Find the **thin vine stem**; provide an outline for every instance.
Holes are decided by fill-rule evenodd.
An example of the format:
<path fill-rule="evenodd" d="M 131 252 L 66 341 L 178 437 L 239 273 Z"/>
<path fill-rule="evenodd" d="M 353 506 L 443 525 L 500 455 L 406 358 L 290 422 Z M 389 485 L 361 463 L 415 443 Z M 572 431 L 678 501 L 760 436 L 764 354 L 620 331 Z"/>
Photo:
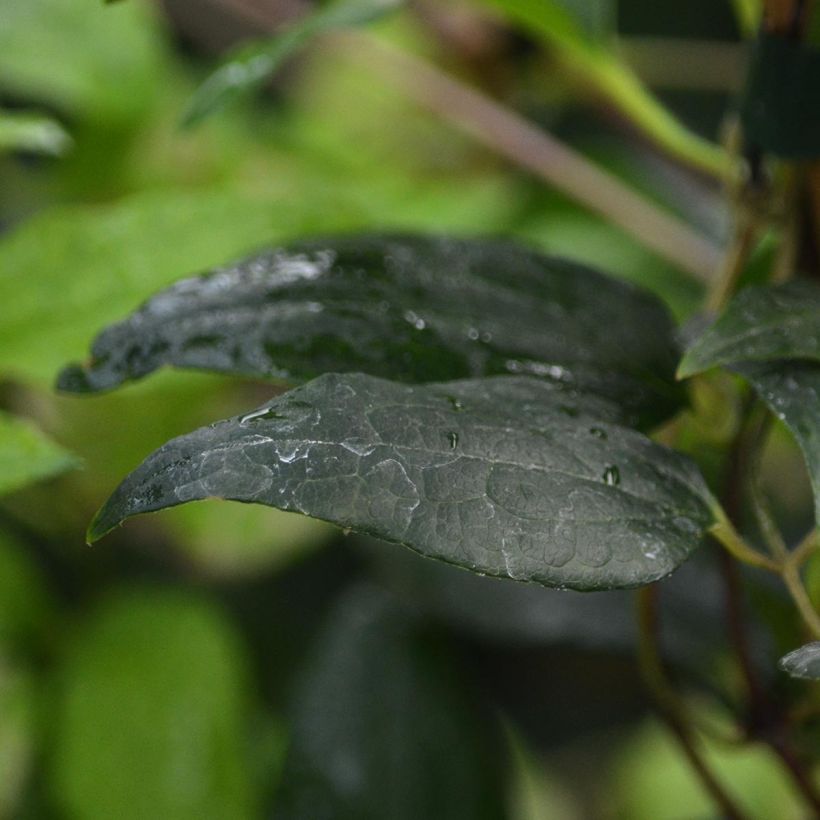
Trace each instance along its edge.
<path fill-rule="evenodd" d="M 733 820 L 746 820 L 746 815 L 710 769 L 703 755 L 698 742 L 691 730 L 687 716 L 683 713 L 677 698 L 670 694 L 671 688 L 667 680 L 662 661 L 658 641 L 659 625 L 657 585 L 651 585 L 638 590 L 639 664 L 644 681 L 660 715 L 678 742 L 683 752 L 706 791 L 720 808 L 723 817 Z"/>

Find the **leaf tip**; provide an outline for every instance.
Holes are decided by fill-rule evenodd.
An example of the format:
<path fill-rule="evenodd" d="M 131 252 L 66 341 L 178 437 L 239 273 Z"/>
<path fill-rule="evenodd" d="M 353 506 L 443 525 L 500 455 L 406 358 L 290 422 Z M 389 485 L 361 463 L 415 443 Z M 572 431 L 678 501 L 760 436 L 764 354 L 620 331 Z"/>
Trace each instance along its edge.
<path fill-rule="evenodd" d="M 98 510 L 90 523 L 86 532 L 86 544 L 90 546 L 98 541 L 122 523 L 122 519 L 117 516 L 112 514 L 108 502 Z"/>
<path fill-rule="evenodd" d="M 684 380 L 700 372 L 701 369 L 698 364 L 695 358 L 687 354 L 682 359 L 676 371 L 675 377 L 679 381 Z"/>
<path fill-rule="evenodd" d="M 84 393 L 93 392 L 88 375 L 88 371 L 80 364 L 75 363 L 65 367 L 59 372 L 55 381 L 55 389 L 61 392 L 72 393 Z"/>

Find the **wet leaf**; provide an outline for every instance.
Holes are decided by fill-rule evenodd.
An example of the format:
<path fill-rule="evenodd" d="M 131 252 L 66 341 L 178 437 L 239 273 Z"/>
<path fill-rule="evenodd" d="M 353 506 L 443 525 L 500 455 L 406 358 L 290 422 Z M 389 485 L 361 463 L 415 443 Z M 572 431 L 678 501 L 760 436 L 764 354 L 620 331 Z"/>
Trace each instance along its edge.
<path fill-rule="evenodd" d="M 66 653 L 48 772 L 53 799 L 63 816 L 97 820 L 136 820 L 150 817 L 198 820 L 252 817 L 249 764 L 244 757 L 243 731 L 245 698 L 244 659 L 237 637 L 218 609 L 207 601 L 188 594 L 143 590 L 113 594 L 80 631 Z"/>
<path fill-rule="evenodd" d="M 820 521 L 820 364 L 813 362 L 789 361 L 779 361 L 770 363 L 746 363 L 735 368 L 752 386 L 756 392 L 778 418 L 788 427 L 800 447 L 807 465 L 814 496 L 816 521 Z"/>
<path fill-rule="evenodd" d="M 234 53 L 205 80 L 189 102 L 183 117 L 184 125 L 196 125 L 237 97 L 259 89 L 279 68 L 285 61 L 314 38 L 335 29 L 366 24 L 402 5 L 403 0 L 336 0 L 307 15 L 276 35 L 246 45 Z"/>
<path fill-rule="evenodd" d="M 712 368 L 747 361 L 767 361 L 790 358 L 820 360 L 820 288 L 810 282 L 794 281 L 782 285 L 749 287 L 743 290 L 733 299 L 719 319 L 688 348 L 678 370 L 678 377 L 688 377 Z"/>
<path fill-rule="evenodd" d="M 501 741 L 486 730 L 491 719 L 476 708 L 468 692 L 447 662 L 448 657 L 422 633 L 417 623 L 379 590 L 354 587 L 334 608 L 301 676 L 291 729 L 291 744 L 273 814 L 275 820 L 385 820 L 499 820 L 503 817 L 502 762 L 495 759 Z"/>
<path fill-rule="evenodd" d="M 606 396 L 624 406 L 632 423 L 651 427 L 675 410 L 681 398 L 672 376 L 675 358 L 671 321 L 662 305 L 650 294 L 579 265 L 545 256 L 510 242 L 402 236 L 359 236 L 306 242 L 268 252 L 226 268 L 180 282 L 151 299 L 127 319 L 103 331 L 93 345 L 90 364 L 64 370 L 58 386 L 76 392 L 106 390 L 167 364 L 298 382 L 325 372 L 360 371 L 405 382 L 428 382 L 507 373 L 534 375 Z"/>
<path fill-rule="evenodd" d="M 820 680 L 820 642 L 812 642 L 790 652 L 779 661 L 779 667 L 793 677 L 810 680 Z"/>
<path fill-rule="evenodd" d="M 78 356 L 99 325 L 112 322 L 153 291 L 171 283 L 188 264 L 196 266 L 224 262 L 274 237 L 317 229 L 316 204 L 297 202 L 285 209 L 271 204 L 292 194 L 289 186 L 259 196 L 223 188 L 200 190 L 168 189 L 145 191 L 124 198 L 112 204 L 63 206 L 47 209 L 0 237 L 0 375 L 24 379 L 50 380 L 67 355 Z M 334 199 L 332 207 L 343 228 L 348 226 L 345 203 Z"/>
<path fill-rule="evenodd" d="M 32 424 L 0 410 L 0 495 L 20 489 L 28 484 L 49 478 L 79 466 L 80 461 L 66 450 L 50 440 Z"/>
<path fill-rule="evenodd" d="M 359 374 L 327 374 L 241 417 L 235 417 L 168 442 L 125 479 L 94 520 L 88 536 L 94 541 L 130 516 L 212 496 L 267 505 L 301 513 L 408 546 L 421 553 L 483 573 L 553 586 L 592 589 L 639 586 L 664 577 L 686 560 L 712 522 L 711 497 L 697 469 L 687 459 L 614 422 L 619 409 L 598 397 L 571 391 L 555 383 L 528 378 L 500 378 L 411 387 Z"/>

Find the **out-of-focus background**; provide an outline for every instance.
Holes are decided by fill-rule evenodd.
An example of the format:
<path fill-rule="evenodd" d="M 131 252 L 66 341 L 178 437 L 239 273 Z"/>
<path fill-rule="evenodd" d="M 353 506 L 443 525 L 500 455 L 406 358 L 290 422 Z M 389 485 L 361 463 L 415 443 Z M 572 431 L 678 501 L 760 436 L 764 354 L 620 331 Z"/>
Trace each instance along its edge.
<path fill-rule="evenodd" d="M 635 670 L 631 595 L 561 593 L 468 575 L 297 516 L 241 505 L 208 501 L 134 521 L 91 549 L 83 543 L 88 520 L 122 476 L 167 438 L 258 405 L 275 388 L 212 375 L 166 372 L 107 396 L 84 399 L 55 395 L 52 381 L 63 363 L 82 358 L 94 333 L 172 280 L 290 238 L 358 229 L 391 228 L 516 236 L 548 251 L 586 261 L 656 291 L 680 320 L 692 314 L 702 291 L 697 280 L 527 169 L 419 103 L 421 77 L 397 78 L 368 58 L 366 38 L 376 38 L 522 115 L 719 246 L 729 227 L 720 184 L 669 159 L 574 72 L 549 41 L 504 16 L 504 2 L 421 0 L 368 28 L 359 55 L 319 39 L 288 61 L 262 95 L 237 102 L 194 129 L 180 130 L 180 117 L 191 95 L 227 48 L 292 22 L 316 5 L 308 0 L 127 0 L 0 0 L 0 818 L 143 819 L 310 817 L 317 757 L 328 763 L 331 779 L 371 794 L 341 817 L 364 817 L 362 805 L 381 806 L 382 817 L 491 817 L 507 812 L 514 820 L 707 818 L 715 815 L 676 749 L 651 716 Z M 568 0 L 555 4 L 647 84 L 695 134 L 719 143 L 743 75 L 745 52 L 735 14 L 745 3 Z M 708 559 L 669 581 L 669 635 L 686 681 L 726 663 L 715 646 Z M 787 782 L 766 753 L 708 741 L 715 765 L 756 818 L 799 817 Z M 772 489 L 797 524 L 811 513 L 796 454 L 783 436 L 770 455 L 780 479 Z M 447 815 L 427 804 L 431 768 L 437 772 L 437 806 L 453 804 Z M 719 704 L 706 700 L 703 718 L 721 726 Z M 11 132 L 31 115 L 24 141 Z"/>

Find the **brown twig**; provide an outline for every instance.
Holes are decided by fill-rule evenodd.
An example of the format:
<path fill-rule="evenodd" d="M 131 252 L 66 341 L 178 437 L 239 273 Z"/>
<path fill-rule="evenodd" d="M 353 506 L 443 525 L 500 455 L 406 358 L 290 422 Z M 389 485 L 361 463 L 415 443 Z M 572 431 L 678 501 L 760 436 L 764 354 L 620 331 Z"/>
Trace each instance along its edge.
<path fill-rule="evenodd" d="M 639 663 L 645 682 L 660 715 L 678 742 L 684 754 L 707 792 L 720 808 L 723 817 L 733 820 L 743 820 L 746 816 L 710 770 L 701 752 L 697 739 L 692 733 L 686 716 L 681 714 L 677 701 L 669 696 L 667 683 L 658 643 L 659 626 L 657 585 L 643 587 L 638 592 L 639 653 Z"/>
<path fill-rule="evenodd" d="M 328 38 L 334 49 L 347 58 L 365 64 L 372 73 L 400 88 L 408 96 L 492 150 L 531 172 L 637 239 L 646 247 L 702 281 L 710 281 L 720 262 L 720 249 L 685 222 L 659 208 L 608 172 L 596 166 L 579 153 L 504 106 L 422 60 L 366 35 L 345 33 Z"/>

